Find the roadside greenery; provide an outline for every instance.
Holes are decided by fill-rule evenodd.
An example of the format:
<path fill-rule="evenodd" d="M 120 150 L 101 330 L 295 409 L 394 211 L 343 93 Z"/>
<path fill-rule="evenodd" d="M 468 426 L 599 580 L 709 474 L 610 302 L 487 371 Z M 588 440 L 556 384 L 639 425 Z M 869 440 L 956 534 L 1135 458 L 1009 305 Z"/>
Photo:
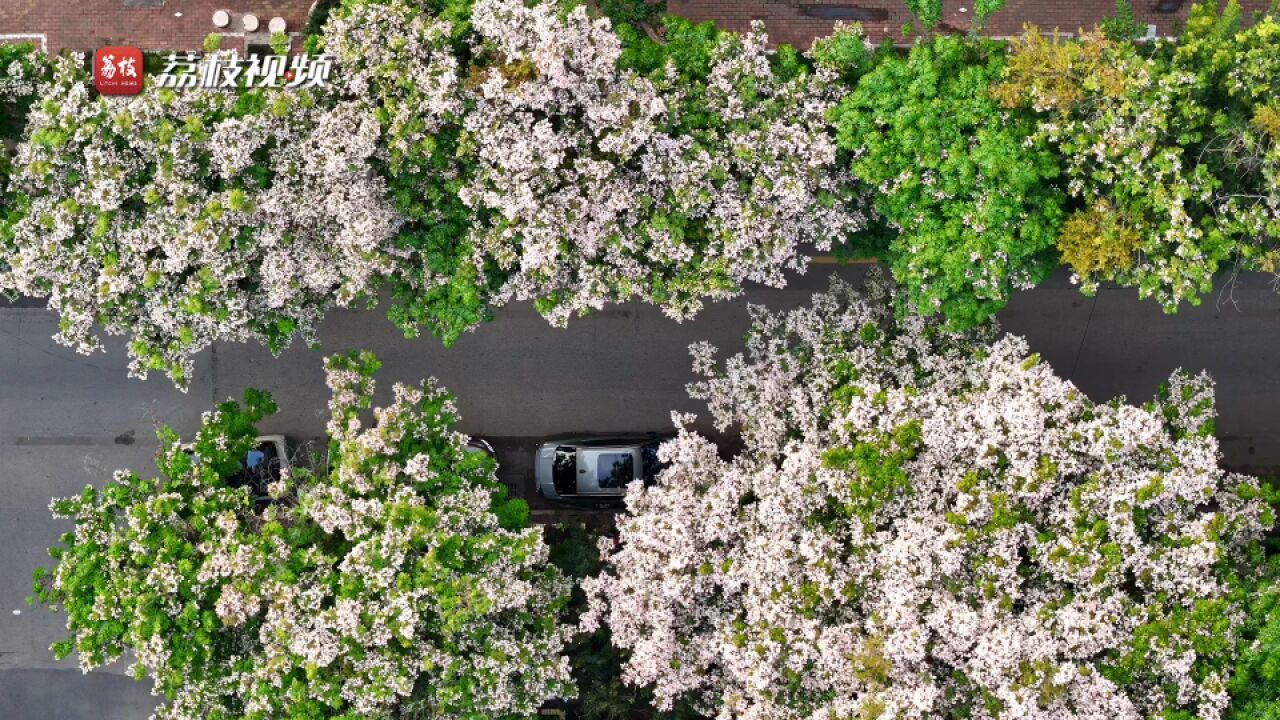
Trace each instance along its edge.
<path fill-rule="evenodd" d="M 362 424 L 371 406 L 377 362 L 366 353 L 327 358 L 325 371 L 332 394 L 327 467 L 293 469 L 272 483 L 263 498 L 236 480 L 246 451 L 254 445 L 255 425 L 277 409 L 267 394 L 247 390 L 244 403 L 225 402 L 206 415 L 189 451 L 171 429 L 160 429 L 159 478 L 122 471 L 107 486 L 53 501 L 52 510 L 76 525 L 51 552 L 57 565 L 36 573 L 35 597 L 68 613 L 69 638 L 53 645 L 58 658 L 75 654 L 86 671 L 129 654 L 136 676 L 151 678 L 168 701 L 156 718 L 528 718 L 547 699 L 573 696 L 564 646 L 571 630 L 557 621 L 569 597 L 570 584 L 550 563 L 540 529 L 529 528 L 525 502 L 507 498 L 490 456 L 465 450 L 466 437 L 452 430 L 458 417 L 451 397 L 430 380 L 416 387 L 396 384 L 394 403 L 373 410 L 373 425 Z"/>
<path fill-rule="evenodd" d="M 882 259 L 902 289 L 898 307 L 943 316 L 954 331 L 984 323 L 1018 289 L 1032 287 L 1060 262 L 1068 265 L 1087 294 L 1106 281 L 1132 286 L 1170 311 L 1207 293 L 1222 270 L 1280 270 L 1280 20 L 1272 12 L 1248 22 L 1236 4 L 1198 3 L 1179 39 L 1133 42 L 1131 10 L 1123 2 L 1104 28 L 1069 39 L 1031 29 L 1009 43 L 928 33 L 908 51 L 871 47 L 857 26 L 842 26 L 802 54 L 784 45 L 769 53 L 762 31 L 735 34 L 673 18 L 657 21 L 655 3 L 464 0 L 347 0 L 316 14 L 328 18 L 306 46 L 338 60 L 333 86 L 304 92 L 233 89 L 174 93 L 151 88 L 135 98 L 97 98 L 76 60 L 61 61 L 51 74 L 31 48 L 3 48 L 0 89 L 6 132 L 21 137 L 0 214 L 0 290 L 46 298 L 63 319 L 60 340 L 87 352 L 99 346 L 96 329 L 129 336 L 135 375 L 159 368 L 184 385 L 193 354 L 215 340 L 258 341 L 277 351 L 297 336 L 307 340 L 325 312 L 391 291 L 390 318 L 410 337 L 426 330 L 449 344 L 512 301 L 529 301 L 554 324 L 629 299 L 643 299 L 681 320 L 755 282 L 779 286 L 815 251 Z M 912 4 L 925 26 L 937 27 L 940 4 Z M 1002 3 L 974 7 L 985 19 Z"/>
<path fill-rule="evenodd" d="M 8 205 L 5 196 L 11 164 L 11 150 L 21 138 L 25 128 L 27 116 L 36 97 L 39 85 L 48 71 L 49 59 L 29 43 L 0 44 L 0 203 L 0 231 L 5 225 L 4 215 Z"/>
<path fill-rule="evenodd" d="M 310 342 L 326 312 L 392 295 L 391 319 L 409 336 L 426 330 L 450 344 L 508 302 L 528 301 L 554 324 L 636 298 L 682 320 L 753 282 L 781 287 L 812 251 L 881 258 L 896 286 L 873 274 L 863 294 L 837 283 L 809 307 L 780 315 L 757 309 L 745 353 L 718 367 L 707 345 L 695 346 L 696 385 L 720 426 L 741 428 L 747 449 L 731 460 L 687 429 L 661 450 L 670 466 L 655 489 L 632 488 L 618 543 L 570 528 L 530 530 L 525 503 L 507 498 L 487 455 L 466 453 L 451 398 L 433 383 L 400 387 L 367 428 L 377 361 L 363 353 L 325 361 L 332 395 L 328 465 L 288 472 L 263 497 L 238 483 L 239 462 L 274 403 L 256 391 L 207 413 L 190 452 L 165 428 L 156 479 L 121 471 L 110 484 L 52 504 L 75 524 L 35 582 L 36 599 L 67 612 L 69 637 L 53 649 L 91 669 L 128 655 L 168 701 L 163 718 L 521 718 L 557 697 L 579 718 L 826 717 L 1275 720 L 1280 717 L 1280 591 L 1273 486 L 1219 469 L 1211 382 L 1178 372 L 1146 406 L 1091 402 L 990 323 L 1009 297 L 1065 262 L 1085 293 L 1118 282 L 1172 310 L 1205 294 L 1224 270 L 1280 271 L 1280 15 L 1245 19 L 1237 2 L 1196 4 L 1179 38 L 1142 44 L 1129 2 L 1104 26 L 1071 39 L 1030 29 L 1010 43 L 943 35 L 940 1 L 907 3 L 928 33 L 908 50 L 871 46 L 858 26 L 840 26 L 806 53 L 769 44 L 759 26 L 742 35 L 666 17 L 648 0 L 346 0 L 318 4 L 305 49 L 337 59 L 329 88 L 147 90 L 134 98 L 96 96 L 80 57 L 47 58 L 27 46 L 0 46 L 0 290 L 44 298 L 60 316 L 59 341 L 89 353 L 104 334 L 128 337 L 132 374 L 160 370 L 185 387 L 197 352 L 219 341 L 258 341 L 276 353 L 298 337 Z M 975 35 L 1002 1 L 974 4 Z"/>
<path fill-rule="evenodd" d="M 1172 312 L 1182 300 L 1194 304 L 1212 288 L 1215 273 L 1225 268 L 1270 271 L 1280 269 L 1275 242 L 1280 233 L 1280 202 L 1276 180 L 1280 175 L 1280 139 L 1269 122 L 1280 77 L 1280 22 L 1272 15 L 1242 30 L 1239 5 L 1231 1 L 1220 14 L 1212 2 L 1194 6 L 1184 34 L 1174 43 L 1142 47 L 1095 32 L 1074 41 L 1046 39 L 1031 32 L 1015 43 L 1009 74 L 996 90 L 1005 106 L 1034 111 L 1040 124 L 1035 138 L 1056 147 L 1075 208 L 1059 240 L 1063 258 L 1075 271 L 1087 293 L 1106 280 L 1137 287 L 1142 297 L 1152 297 Z"/>
<path fill-rule="evenodd" d="M 432 382 L 395 388 L 393 404 L 371 410 L 377 362 L 365 352 L 325 361 L 332 397 L 327 460 L 283 475 L 262 493 L 240 480 L 240 462 L 275 403 L 255 390 L 208 413 L 190 447 L 162 428 L 157 479 L 121 471 L 104 487 L 52 502 L 53 512 L 75 523 L 51 552 L 56 566 L 35 573 L 35 597 L 67 615 L 70 637 L 53 645 L 58 657 L 76 654 L 86 670 L 128 655 L 168 700 L 158 718 L 529 718 L 547 701 L 584 720 L 826 716 L 1093 718 L 1100 709 L 1121 720 L 1267 720 L 1279 710 L 1276 491 L 1271 483 L 1219 469 L 1211 381 L 1179 372 L 1144 406 L 1091 402 L 1010 336 L 997 341 L 991 324 L 958 334 L 913 313 L 898 318 L 889 284 L 874 270 L 860 292 L 839 281 L 797 311 L 755 313 L 745 353 L 718 364 L 710 345 L 696 344 L 694 398 L 706 401 L 719 428 L 740 427 L 744 449 L 727 460 L 712 442 L 686 429 L 659 450 L 666 469 L 654 487 L 632 486 L 615 534 L 570 526 L 531 530 L 527 505 L 508 498 L 488 455 L 466 451 L 451 398 Z"/>
<path fill-rule="evenodd" d="M 376 279 L 394 267 L 389 240 L 401 222 L 369 160 L 378 152 L 379 127 L 372 114 L 308 90 L 258 89 L 242 91 L 156 89 L 128 99 L 92 95 L 86 70 L 73 58 L 59 58 L 30 112 L 25 140 L 18 149 L 8 195 L 10 210 L 0 234 L 0 289 L 48 299 L 61 316 L 58 340 L 87 353 L 102 346 L 96 329 L 129 337 L 132 374 L 162 369 L 181 387 L 189 380 L 193 355 L 218 340 L 257 340 L 278 352 L 298 333 L 309 338 L 324 312 L 370 295 Z"/>

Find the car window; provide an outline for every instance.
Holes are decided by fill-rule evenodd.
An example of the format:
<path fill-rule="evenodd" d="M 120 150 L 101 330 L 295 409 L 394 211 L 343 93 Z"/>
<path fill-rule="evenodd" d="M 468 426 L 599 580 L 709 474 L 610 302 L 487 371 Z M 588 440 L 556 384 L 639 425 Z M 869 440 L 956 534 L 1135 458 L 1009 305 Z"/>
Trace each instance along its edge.
<path fill-rule="evenodd" d="M 615 489 L 622 488 L 634 478 L 634 464 L 633 455 L 630 451 L 617 453 L 600 453 L 597 463 L 597 484 L 600 489 Z"/>
<path fill-rule="evenodd" d="M 264 442 L 249 450 L 245 458 L 241 463 L 241 471 L 234 476 L 228 479 L 228 484 L 234 487 L 249 487 L 254 494 L 265 495 L 270 484 L 279 479 L 281 471 L 281 462 L 273 442 Z"/>
<path fill-rule="evenodd" d="M 659 443 L 652 443 L 641 447 L 642 467 L 643 476 L 645 484 L 651 484 L 656 480 L 657 476 L 666 465 L 660 462 L 658 458 L 658 451 Z"/>
<path fill-rule="evenodd" d="M 552 467 L 553 483 L 557 493 L 561 495 L 571 495 L 577 493 L 577 473 L 576 452 L 575 448 L 562 446 L 556 449 Z"/>
<path fill-rule="evenodd" d="M 266 453 L 258 449 L 251 449 L 247 454 L 246 460 L 244 462 L 244 466 L 248 469 L 252 469 L 264 464 L 266 460 Z"/>

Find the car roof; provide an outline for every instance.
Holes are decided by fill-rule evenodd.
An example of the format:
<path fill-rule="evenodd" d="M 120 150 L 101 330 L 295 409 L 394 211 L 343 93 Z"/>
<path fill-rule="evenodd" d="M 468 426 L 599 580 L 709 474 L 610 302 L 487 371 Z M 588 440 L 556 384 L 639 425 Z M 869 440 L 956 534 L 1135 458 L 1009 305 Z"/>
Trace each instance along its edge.
<path fill-rule="evenodd" d="M 633 458 L 627 465 L 630 474 L 633 479 L 637 469 L 638 461 L 634 459 L 639 451 L 638 446 L 604 447 L 580 448 L 578 452 L 580 463 L 578 468 L 577 487 L 578 493 L 584 495 L 598 494 L 611 495 L 621 495 L 626 491 L 623 486 L 601 486 L 601 461 L 609 456 L 629 456 Z"/>

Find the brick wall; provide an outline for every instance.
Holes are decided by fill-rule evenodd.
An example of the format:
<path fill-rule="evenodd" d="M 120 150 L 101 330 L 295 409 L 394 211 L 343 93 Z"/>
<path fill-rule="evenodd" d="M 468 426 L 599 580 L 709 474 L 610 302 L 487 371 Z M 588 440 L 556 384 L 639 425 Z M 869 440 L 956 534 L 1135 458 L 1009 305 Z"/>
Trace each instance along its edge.
<path fill-rule="evenodd" d="M 211 21 L 214 10 L 229 10 L 234 18 L 222 47 L 242 49 L 244 40 L 240 20 L 243 14 L 252 13 L 260 19 L 260 30 L 251 40 L 255 42 L 267 42 L 267 21 L 276 16 L 284 18 L 290 33 L 303 32 L 313 0 L 0 0 L 0 41 L 29 40 L 41 44 L 40 38 L 30 37 L 5 37 L 19 35 L 44 35 L 46 50 L 55 52 L 65 49 L 91 51 L 106 45 L 126 45 L 140 47 L 145 50 L 174 50 L 199 49 L 208 33 L 218 30 Z"/>
<path fill-rule="evenodd" d="M 910 42 L 913 36 L 903 37 L 900 28 L 911 19 L 902 0 L 668 0 L 668 8 L 673 14 L 697 21 L 712 20 L 726 29 L 745 30 L 754 19 L 763 21 L 772 41 L 807 47 L 813 39 L 830 33 L 834 20 L 822 16 L 842 15 L 851 19 L 861 17 L 864 28 L 874 42 L 888 36 L 895 42 Z M 1045 30 L 1060 28 L 1065 34 L 1090 27 L 1114 13 L 1115 0 L 1008 0 L 1004 8 L 989 19 L 986 35 L 1007 36 L 1019 33 L 1024 23 L 1032 23 Z M 1139 23 L 1155 24 L 1159 35 L 1173 34 L 1185 19 L 1193 0 L 1185 0 L 1177 11 L 1171 14 L 1158 12 L 1156 8 L 1166 0 L 1132 0 Z M 941 31 L 965 32 L 970 28 L 973 0 L 945 0 Z M 1271 0 L 1241 0 L 1246 13 L 1267 9 Z"/>

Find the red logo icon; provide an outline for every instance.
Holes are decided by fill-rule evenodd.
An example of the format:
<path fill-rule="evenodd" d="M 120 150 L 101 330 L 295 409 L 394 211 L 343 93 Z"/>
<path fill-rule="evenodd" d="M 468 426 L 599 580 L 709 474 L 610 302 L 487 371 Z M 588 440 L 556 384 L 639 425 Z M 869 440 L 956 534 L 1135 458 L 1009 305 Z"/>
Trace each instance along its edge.
<path fill-rule="evenodd" d="M 139 93 L 143 88 L 143 59 L 141 49 L 133 47 L 113 46 L 99 49 L 94 55 L 94 75 L 96 88 L 102 95 L 131 95 Z"/>

